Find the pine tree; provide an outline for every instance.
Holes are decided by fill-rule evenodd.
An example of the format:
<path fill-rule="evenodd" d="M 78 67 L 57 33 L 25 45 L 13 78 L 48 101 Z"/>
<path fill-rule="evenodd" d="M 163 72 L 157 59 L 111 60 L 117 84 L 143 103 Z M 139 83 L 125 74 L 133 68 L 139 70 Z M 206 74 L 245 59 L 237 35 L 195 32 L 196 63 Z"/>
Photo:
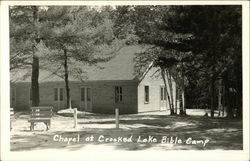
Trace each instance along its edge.
<path fill-rule="evenodd" d="M 216 91 L 215 83 L 219 77 L 222 77 L 225 83 L 225 87 L 229 97 L 234 99 L 233 93 L 229 90 L 230 88 L 237 89 L 236 95 L 238 104 L 238 111 L 241 111 L 242 92 L 241 49 L 241 6 L 200 6 L 125 6 L 119 11 L 121 16 L 127 17 L 128 24 L 133 26 L 134 33 L 139 37 L 139 43 L 145 44 L 153 46 L 161 51 L 154 58 L 148 57 L 151 61 L 159 60 L 162 70 L 164 66 L 175 67 L 177 71 L 174 75 L 182 76 L 183 83 L 180 84 L 183 90 L 182 95 L 183 101 L 188 100 L 184 98 L 185 91 L 189 89 L 187 97 L 192 99 L 197 103 L 203 103 L 204 107 L 210 104 L 211 116 L 214 117 L 215 103 L 215 97 Z M 229 112 L 229 117 L 232 116 L 232 103 L 227 101 Z M 186 79 L 189 84 L 184 84 Z M 147 56 L 145 54 L 141 56 Z"/>
<path fill-rule="evenodd" d="M 84 65 L 88 66 L 95 65 L 99 62 L 109 61 L 114 55 L 115 51 L 119 49 L 122 43 L 116 40 L 113 31 L 113 27 L 109 12 L 102 8 L 93 8 L 85 6 L 75 7 L 64 6 L 60 7 L 56 6 L 57 7 L 49 7 L 46 13 L 47 21 L 47 30 L 42 33 L 43 45 L 43 49 L 47 48 L 46 56 L 46 60 L 49 60 L 46 69 L 49 70 L 63 78 L 65 82 L 67 103 L 67 107 L 71 108 L 70 88 L 69 75 L 83 79 L 84 79 L 84 71 L 83 67 Z"/>
<path fill-rule="evenodd" d="M 44 11 L 44 9 L 40 7 L 36 6 L 11 6 L 10 9 L 10 65 L 10 69 L 13 73 L 14 70 L 19 71 L 23 69 L 28 69 L 31 65 L 32 70 L 30 74 L 31 74 L 31 88 L 32 106 L 39 106 L 39 86 L 38 82 L 39 74 L 39 56 L 37 53 L 37 47 L 40 41 L 40 29 L 43 28 L 40 16 Z"/>

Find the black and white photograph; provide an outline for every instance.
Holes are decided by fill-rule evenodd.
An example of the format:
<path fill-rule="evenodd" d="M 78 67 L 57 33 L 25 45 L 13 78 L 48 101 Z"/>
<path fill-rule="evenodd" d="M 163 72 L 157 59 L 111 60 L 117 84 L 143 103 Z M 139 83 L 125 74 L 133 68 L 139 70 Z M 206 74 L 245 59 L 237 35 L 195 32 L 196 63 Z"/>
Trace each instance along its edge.
<path fill-rule="evenodd" d="M 73 160 L 100 160 L 114 156 L 113 160 L 132 160 L 134 155 L 141 154 L 134 159 L 149 160 L 188 160 L 197 159 L 196 153 L 202 157 L 198 160 L 213 160 L 215 156 L 220 156 L 219 160 L 249 160 L 249 101 L 249 43 L 249 19 L 249 2 L 243 1 L 215 4 L 207 3 L 176 3 L 172 4 L 136 3 L 114 3 L 110 1 L 106 3 L 63 3 L 59 1 L 55 4 L 43 3 L 6 3 L 1 11 L 7 13 L 2 20 L 6 28 L 0 32 L 6 36 L 5 43 L 1 43 L 1 116 L 5 113 L 1 120 L 1 140 L 6 140 L 3 135 L 7 134 L 9 139 L 4 147 L 13 158 L 6 156 L 0 160 L 48 160 L 49 155 L 58 154 L 57 159 L 64 160 L 63 155 L 74 153 Z M 107 156 L 98 156 L 99 151 L 108 151 Z M 24 154 L 25 158 L 15 158 L 15 154 Z M 84 157 L 84 153 L 95 154 L 91 157 Z M 228 153 L 235 154 L 235 157 L 227 158 Z M 161 152 L 157 157 L 153 157 L 157 152 Z M 29 155 L 33 153 L 39 153 L 40 155 Z M 205 152 L 203 156 L 199 152 Z"/>

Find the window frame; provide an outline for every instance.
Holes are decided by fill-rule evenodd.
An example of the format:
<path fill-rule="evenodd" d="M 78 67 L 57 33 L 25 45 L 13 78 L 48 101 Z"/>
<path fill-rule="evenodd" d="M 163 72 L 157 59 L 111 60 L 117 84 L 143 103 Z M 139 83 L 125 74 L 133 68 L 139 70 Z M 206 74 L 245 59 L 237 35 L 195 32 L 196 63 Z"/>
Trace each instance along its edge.
<path fill-rule="evenodd" d="M 160 86 L 160 101 L 166 101 L 167 99 L 167 92 L 165 86 L 161 85 L 163 86 Z"/>
<path fill-rule="evenodd" d="M 63 88 L 59 88 L 59 101 L 63 101 L 64 99 L 64 89 Z"/>
<path fill-rule="evenodd" d="M 123 91 L 122 86 L 115 86 L 115 103 L 119 103 L 123 102 Z"/>
<path fill-rule="evenodd" d="M 150 102 L 150 97 L 149 96 L 150 90 L 149 85 L 144 85 L 144 103 L 147 104 Z"/>
<path fill-rule="evenodd" d="M 80 91 L 81 89 L 81 101 L 84 102 L 85 100 L 85 87 L 81 87 Z"/>

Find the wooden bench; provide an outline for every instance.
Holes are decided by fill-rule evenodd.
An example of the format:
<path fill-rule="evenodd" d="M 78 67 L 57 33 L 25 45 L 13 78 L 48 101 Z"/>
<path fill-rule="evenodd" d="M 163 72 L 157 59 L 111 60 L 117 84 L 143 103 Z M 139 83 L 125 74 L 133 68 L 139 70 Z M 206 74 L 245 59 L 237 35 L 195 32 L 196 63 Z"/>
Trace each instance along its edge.
<path fill-rule="evenodd" d="M 51 118 L 53 114 L 53 107 L 45 107 L 40 106 L 38 107 L 31 107 L 31 117 L 28 122 L 32 123 L 31 124 L 30 129 L 32 132 L 34 129 L 35 123 L 38 122 L 42 122 L 46 125 L 47 129 L 45 130 L 49 130 L 51 125 Z"/>

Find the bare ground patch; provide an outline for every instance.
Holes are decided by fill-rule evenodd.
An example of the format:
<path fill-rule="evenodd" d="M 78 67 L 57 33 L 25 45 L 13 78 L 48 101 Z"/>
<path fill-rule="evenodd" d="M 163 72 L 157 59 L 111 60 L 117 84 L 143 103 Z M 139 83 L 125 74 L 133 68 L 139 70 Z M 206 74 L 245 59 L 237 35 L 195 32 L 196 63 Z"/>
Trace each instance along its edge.
<path fill-rule="evenodd" d="M 45 131 L 45 125 L 42 123 L 37 124 L 34 131 L 30 131 L 28 121 L 29 115 L 26 113 L 20 114 L 13 122 L 13 128 L 11 132 L 11 151 L 18 151 L 40 150 L 51 149 L 62 149 L 71 151 L 95 148 L 101 148 L 119 150 L 143 150 L 150 149 L 173 150 L 213 150 L 217 149 L 228 150 L 242 150 L 243 146 L 243 140 L 242 136 L 243 132 L 242 127 L 242 120 L 230 120 L 226 118 L 212 118 L 202 117 L 203 113 L 197 110 L 193 113 L 191 109 L 189 112 L 191 115 L 184 117 L 166 115 L 166 112 L 161 112 L 127 115 L 120 115 L 120 129 L 115 129 L 114 119 L 114 115 L 90 114 L 92 113 L 79 114 L 78 124 L 78 128 L 73 128 L 73 118 L 59 115 L 55 115 L 52 119 L 51 129 L 49 131 Z M 63 138 L 80 138 L 78 142 L 55 141 L 55 135 L 60 136 Z M 120 139 L 117 137 L 130 138 L 132 135 L 132 142 L 112 142 L 109 138 L 114 139 Z M 171 143 L 171 136 L 172 140 L 181 139 L 183 143 Z M 205 146 L 200 142 L 205 140 L 210 140 Z M 163 137 L 169 138 L 169 142 L 162 142 Z M 140 141 L 147 139 L 147 142 L 137 142 L 140 136 Z M 86 138 L 93 136 L 93 141 L 90 141 Z M 109 139 L 106 143 L 105 139 L 107 138 Z M 190 142 L 186 143 L 188 138 Z M 197 142 L 191 142 L 195 140 Z"/>

